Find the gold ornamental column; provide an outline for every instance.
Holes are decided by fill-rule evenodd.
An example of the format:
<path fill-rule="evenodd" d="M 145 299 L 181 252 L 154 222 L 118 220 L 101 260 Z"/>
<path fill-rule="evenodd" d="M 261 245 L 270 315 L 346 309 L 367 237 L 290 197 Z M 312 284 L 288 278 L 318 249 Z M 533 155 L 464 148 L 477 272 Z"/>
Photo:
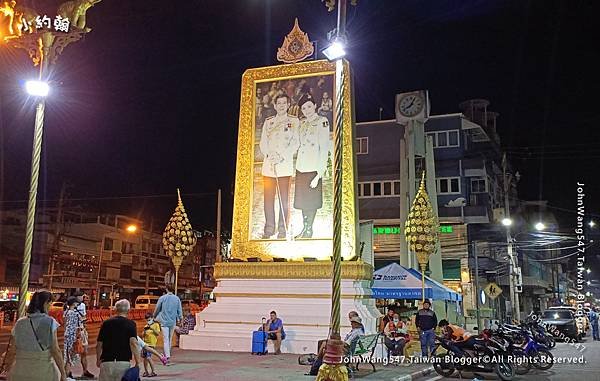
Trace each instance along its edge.
<path fill-rule="evenodd" d="M 181 198 L 179 189 L 177 189 L 178 200 L 178 204 L 163 233 L 163 248 L 171 260 L 175 268 L 175 273 L 174 294 L 177 295 L 178 277 L 178 273 L 184 258 L 192 252 L 196 244 L 197 239 L 193 231 L 183 204 Z"/>
<path fill-rule="evenodd" d="M 87 10 L 102 0 L 89 0 L 85 7 L 72 7 L 72 1 L 63 2 L 58 8 L 55 15 L 41 17 L 35 10 L 18 6 L 16 1 L 6 1 L 0 2 L 0 27 L 6 30 L 0 29 L 0 49 L 5 44 L 15 48 L 23 49 L 27 52 L 34 65 L 40 67 L 38 80 L 44 82 L 48 80 L 49 66 L 55 64 L 58 57 L 68 45 L 79 40 L 92 29 L 86 27 L 86 14 Z M 28 291 L 30 266 L 35 223 L 39 169 L 41 158 L 45 108 L 46 102 L 43 96 L 39 96 L 37 101 L 33 140 L 31 171 L 27 215 L 19 296 L 18 316 L 23 317 L 26 312 L 26 300 Z"/>
<path fill-rule="evenodd" d="M 428 195 L 425 186 L 425 172 L 423 172 L 419 188 L 409 212 L 408 218 L 405 224 L 405 234 L 409 249 L 415 252 L 417 260 L 421 268 L 422 280 L 422 301 L 425 301 L 425 272 L 430 256 L 434 253 L 438 239 L 439 224 L 435 215 Z"/>

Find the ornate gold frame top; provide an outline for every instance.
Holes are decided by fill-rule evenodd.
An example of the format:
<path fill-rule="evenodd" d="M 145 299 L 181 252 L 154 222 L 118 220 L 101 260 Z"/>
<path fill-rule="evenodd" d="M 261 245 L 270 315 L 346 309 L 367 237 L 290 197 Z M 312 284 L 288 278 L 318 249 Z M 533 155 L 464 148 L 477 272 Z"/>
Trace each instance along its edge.
<path fill-rule="evenodd" d="M 234 262 L 216 263 L 214 273 L 216 280 L 229 279 L 331 279 L 332 275 L 332 266 L 330 261 L 318 261 L 314 262 Z M 373 266 L 364 262 L 360 260 L 356 261 L 342 262 L 342 279 L 361 280 L 371 280 L 373 275 Z"/>
<path fill-rule="evenodd" d="M 336 63 L 322 60 L 258 68 L 249 69 L 242 75 L 241 99 L 237 156 L 232 238 L 232 257 L 238 259 L 259 258 L 263 261 L 270 261 L 274 258 L 285 258 L 289 260 L 300 260 L 305 257 L 329 258 L 332 252 L 332 239 L 306 239 L 293 241 L 279 240 L 251 240 L 250 223 L 252 207 L 254 146 L 255 138 L 254 120 L 255 116 L 256 83 L 321 75 L 335 75 Z M 344 61 L 341 78 L 345 78 L 342 88 L 344 94 L 342 107 L 343 123 L 342 205 L 343 205 L 341 226 L 342 258 L 346 261 L 357 257 L 357 220 L 355 189 L 354 135 L 353 126 L 352 95 L 350 87 L 350 71 L 348 62 Z"/>

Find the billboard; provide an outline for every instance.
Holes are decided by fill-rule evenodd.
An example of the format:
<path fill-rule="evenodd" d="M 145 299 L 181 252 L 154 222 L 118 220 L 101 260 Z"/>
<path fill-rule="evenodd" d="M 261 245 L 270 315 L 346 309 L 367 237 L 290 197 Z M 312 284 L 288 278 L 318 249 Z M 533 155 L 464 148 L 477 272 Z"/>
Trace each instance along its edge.
<path fill-rule="evenodd" d="M 242 90 L 235 191 L 232 243 L 232 258 L 257 258 L 268 260 L 275 258 L 298 259 L 305 257 L 325 259 L 331 255 L 333 232 L 333 166 L 335 159 L 334 141 L 335 133 L 336 82 L 342 73 L 336 73 L 336 64 L 328 61 L 311 61 L 289 65 L 284 65 L 247 70 L 242 79 Z M 344 148 L 342 158 L 344 165 L 343 176 L 345 205 L 343 218 L 352 225 L 345 228 L 346 260 L 354 255 L 356 246 L 356 211 L 354 193 L 354 165 L 352 120 L 348 65 L 339 65 L 345 76 L 343 111 Z"/>

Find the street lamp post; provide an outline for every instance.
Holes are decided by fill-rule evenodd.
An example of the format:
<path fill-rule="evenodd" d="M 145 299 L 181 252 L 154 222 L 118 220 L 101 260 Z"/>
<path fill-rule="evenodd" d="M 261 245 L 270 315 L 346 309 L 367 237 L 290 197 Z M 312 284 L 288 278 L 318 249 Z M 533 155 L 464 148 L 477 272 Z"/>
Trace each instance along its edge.
<path fill-rule="evenodd" d="M 21 21 L 18 28 L 13 28 L 13 23 L 9 27 L 10 36 L 0 36 L 0 42 L 6 42 L 14 47 L 26 50 L 34 65 L 39 67 L 38 82 L 31 81 L 26 86 L 28 91 L 31 95 L 39 97 L 36 108 L 29 193 L 21 278 L 19 289 L 19 318 L 25 315 L 28 287 L 35 218 L 40 159 L 41 155 L 45 104 L 45 97 L 48 93 L 49 87 L 45 82 L 50 65 L 55 63 L 58 57 L 67 45 L 80 39 L 91 30 L 85 26 L 85 10 L 83 15 L 80 9 L 72 11 L 60 12 L 71 8 L 65 3 L 60 6 L 57 13 L 61 14 L 61 19 L 57 18 L 60 28 L 55 25 L 55 29 L 46 28 L 33 28 L 29 25 L 29 21 L 16 5 L 16 1 L 2 3 L 2 10 L 4 15 L 11 15 L 10 20 L 16 19 Z M 68 26 L 65 30 L 59 20 L 66 20 Z M 70 24 L 69 19 L 73 20 L 76 16 L 78 23 Z M 101 0 L 96 0 L 93 5 Z"/>
<path fill-rule="evenodd" d="M 29 192 L 25 240 L 22 267 L 21 280 L 19 290 L 19 306 L 18 311 L 19 317 L 25 316 L 27 295 L 28 289 L 30 265 L 33 240 L 38 183 L 40 159 L 41 155 L 45 104 L 45 98 L 40 93 L 36 111 L 32 155 L 30 185 Z M 42 59 L 39 76 L 41 82 L 48 64 L 47 60 Z"/>
<path fill-rule="evenodd" d="M 502 221 L 506 228 L 507 251 L 509 260 L 509 285 L 511 305 L 513 319 L 520 321 L 520 315 L 519 296 L 515 286 L 515 278 L 517 274 L 515 268 L 519 264 L 515 262 L 515 257 L 513 251 L 513 241 L 511 236 L 510 227 L 512 223 L 510 219 L 509 188 L 509 182 L 507 178 L 506 168 L 507 164 L 506 154 L 504 154 L 502 163 L 503 169 L 504 192 L 505 200 L 504 204 L 505 210 L 505 219 Z"/>
<path fill-rule="evenodd" d="M 103 257 L 106 234 L 104 234 L 101 241 L 101 246 L 98 261 L 98 267 L 96 283 L 96 297 L 94 301 L 95 308 L 96 306 L 97 308 L 99 304 L 100 292 L 100 277 L 101 269 L 102 257 Z"/>

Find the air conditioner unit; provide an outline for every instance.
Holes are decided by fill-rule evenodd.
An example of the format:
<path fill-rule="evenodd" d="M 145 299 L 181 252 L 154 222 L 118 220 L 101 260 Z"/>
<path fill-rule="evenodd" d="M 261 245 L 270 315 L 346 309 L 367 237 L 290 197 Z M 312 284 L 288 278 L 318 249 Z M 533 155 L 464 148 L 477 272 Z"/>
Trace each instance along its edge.
<path fill-rule="evenodd" d="M 495 222 L 500 222 L 505 216 L 505 212 L 504 208 L 494 208 L 493 211 L 493 218 Z"/>

